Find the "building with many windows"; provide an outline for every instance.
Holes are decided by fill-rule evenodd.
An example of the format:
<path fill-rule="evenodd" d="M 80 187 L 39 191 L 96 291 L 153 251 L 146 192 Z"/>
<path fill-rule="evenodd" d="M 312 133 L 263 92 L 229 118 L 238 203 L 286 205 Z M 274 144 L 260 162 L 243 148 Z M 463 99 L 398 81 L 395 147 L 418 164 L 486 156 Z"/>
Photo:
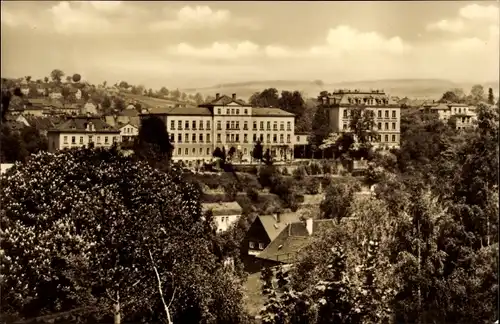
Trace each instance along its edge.
<path fill-rule="evenodd" d="M 351 111 L 357 109 L 365 109 L 373 113 L 375 125 L 375 129 L 378 134 L 378 139 L 374 142 L 374 146 L 382 148 L 392 148 L 399 147 L 400 139 L 400 106 L 391 99 L 384 91 L 380 90 L 363 91 L 357 90 L 336 90 L 331 93 L 322 93 L 319 97 L 319 104 L 325 107 L 328 115 L 329 125 L 332 132 L 340 133 L 350 131 L 349 125 L 350 123 Z"/>
<path fill-rule="evenodd" d="M 80 116 L 78 117 L 68 117 L 66 121 L 59 124 L 56 128 L 52 129 L 47 132 L 49 152 L 54 152 L 61 149 L 79 147 L 88 147 L 92 142 L 95 147 L 111 147 L 114 142 L 120 142 L 120 129 L 113 127 L 97 117 L 86 117 Z"/>
<path fill-rule="evenodd" d="M 455 124 L 456 129 L 460 130 L 472 127 L 474 126 L 474 121 L 477 120 L 476 108 L 470 105 L 457 103 L 430 103 L 422 105 L 420 111 L 435 113 L 436 117 L 446 123 L 454 118 Z"/>
<path fill-rule="evenodd" d="M 237 150 L 235 156 L 243 162 L 252 160 L 251 154 L 256 142 L 261 141 L 265 152 L 268 148 L 276 160 L 288 160 L 293 159 L 293 149 L 295 141 L 294 130 L 294 115 L 278 108 L 260 108 L 254 107 L 237 98 L 235 93 L 231 97 L 224 95 L 216 94 L 216 98 L 211 102 L 194 107 L 177 107 L 152 109 L 148 114 L 142 114 L 141 119 L 153 115 L 159 117 L 165 122 L 171 142 L 174 146 L 173 160 L 190 162 L 195 161 L 206 161 L 210 160 L 215 149 L 219 148 L 228 151 L 233 147 Z"/>

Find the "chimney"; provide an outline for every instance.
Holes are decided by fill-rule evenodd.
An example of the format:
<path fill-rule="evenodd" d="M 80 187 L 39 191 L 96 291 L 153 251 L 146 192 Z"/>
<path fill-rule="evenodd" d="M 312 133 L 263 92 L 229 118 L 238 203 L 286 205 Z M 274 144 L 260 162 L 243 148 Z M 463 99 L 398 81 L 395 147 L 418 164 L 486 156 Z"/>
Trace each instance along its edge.
<path fill-rule="evenodd" d="M 217 101 L 220 97 L 220 93 L 216 93 L 216 99 Z"/>
<path fill-rule="evenodd" d="M 280 223 L 280 212 L 277 212 L 275 217 L 276 219 L 276 223 Z"/>
<path fill-rule="evenodd" d="M 236 93 L 233 93 L 232 96 L 232 100 L 236 100 Z"/>
<path fill-rule="evenodd" d="M 310 236 L 311 235 L 313 234 L 313 218 L 308 218 L 306 221 L 306 228 Z"/>

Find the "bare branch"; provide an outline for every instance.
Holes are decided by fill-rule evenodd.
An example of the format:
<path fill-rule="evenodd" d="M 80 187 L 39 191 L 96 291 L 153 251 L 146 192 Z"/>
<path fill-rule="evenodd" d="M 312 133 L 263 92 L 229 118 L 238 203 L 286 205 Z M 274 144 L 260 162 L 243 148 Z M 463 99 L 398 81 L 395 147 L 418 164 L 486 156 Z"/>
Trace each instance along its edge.
<path fill-rule="evenodd" d="M 157 269 L 155 265 L 153 257 L 150 250 L 148 250 L 152 264 L 154 270 L 158 281 L 158 287 L 161 299 L 164 306 L 167 317 L 167 322 L 168 324 L 172 324 L 173 323 L 170 316 L 169 307 L 166 303 L 163 295 L 162 286 L 161 280 Z M 175 289 L 174 292 L 175 294 Z"/>
<path fill-rule="evenodd" d="M 170 307 L 173 301 L 175 296 L 176 290 L 177 287 L 174 287 L 174 290 L 170 301 L 168 305 L 168 307 Z"/>
<path fill-rule="evenodd" d="M 117 300 L 111 297 L 111 295 L 108 290 L 107 288 L 105 289 L 107 296 L 108 294 L 108 298 L 114 302 L 117 303 Z"/>

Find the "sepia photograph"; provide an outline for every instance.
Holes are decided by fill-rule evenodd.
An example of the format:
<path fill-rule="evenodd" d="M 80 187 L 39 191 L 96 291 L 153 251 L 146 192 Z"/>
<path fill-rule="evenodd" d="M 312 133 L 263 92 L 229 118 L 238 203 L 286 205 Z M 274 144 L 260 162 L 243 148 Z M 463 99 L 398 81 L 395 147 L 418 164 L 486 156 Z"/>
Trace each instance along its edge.
<path fill-rule="evenodd" d="M 138 324 L 499 324 L 499 185 L 500 2 L 494 1 L 5 1 L 1 1 L 0 238 L 0 324 Z"/>

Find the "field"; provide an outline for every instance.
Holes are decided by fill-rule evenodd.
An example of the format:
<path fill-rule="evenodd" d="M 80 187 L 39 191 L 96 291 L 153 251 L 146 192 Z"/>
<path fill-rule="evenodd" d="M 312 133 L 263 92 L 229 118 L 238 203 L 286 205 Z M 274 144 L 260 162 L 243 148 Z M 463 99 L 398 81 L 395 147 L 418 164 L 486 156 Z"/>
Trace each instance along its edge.
<path fill-rule="evenodd" d="M 444 92 L 454 88 L 462 88 L 467 94 L 474 83 L 464 83 L 452 82 L 447 80 L 431 79 L 394 79 L 392 80 L 376 80 L 328 83 L 321 86 L 311 81 L 275 80 L 232 83 L 223 84 L 206 87 L 184 89 L 180 90 L 189 94 L 199 92 L 204 96 L 215 96 L 215 93 L 227 94 L 236 93 L 238 97 L 247 100 L 253 93 L 262 91 L 263 89 L 274 87 L 279 91 L 286 90 L 297 90 L 302 91 L 306 97 L 315 97 L 323 90 L 330 91 L 341 88 L 358 89 L 382 89 L 392 96 L 428 99 L 439 99 Z M 485 82 L 482 84 L 485 89 L 492 87 L 497 94 L 499 87 L 499 82 Z"/>

